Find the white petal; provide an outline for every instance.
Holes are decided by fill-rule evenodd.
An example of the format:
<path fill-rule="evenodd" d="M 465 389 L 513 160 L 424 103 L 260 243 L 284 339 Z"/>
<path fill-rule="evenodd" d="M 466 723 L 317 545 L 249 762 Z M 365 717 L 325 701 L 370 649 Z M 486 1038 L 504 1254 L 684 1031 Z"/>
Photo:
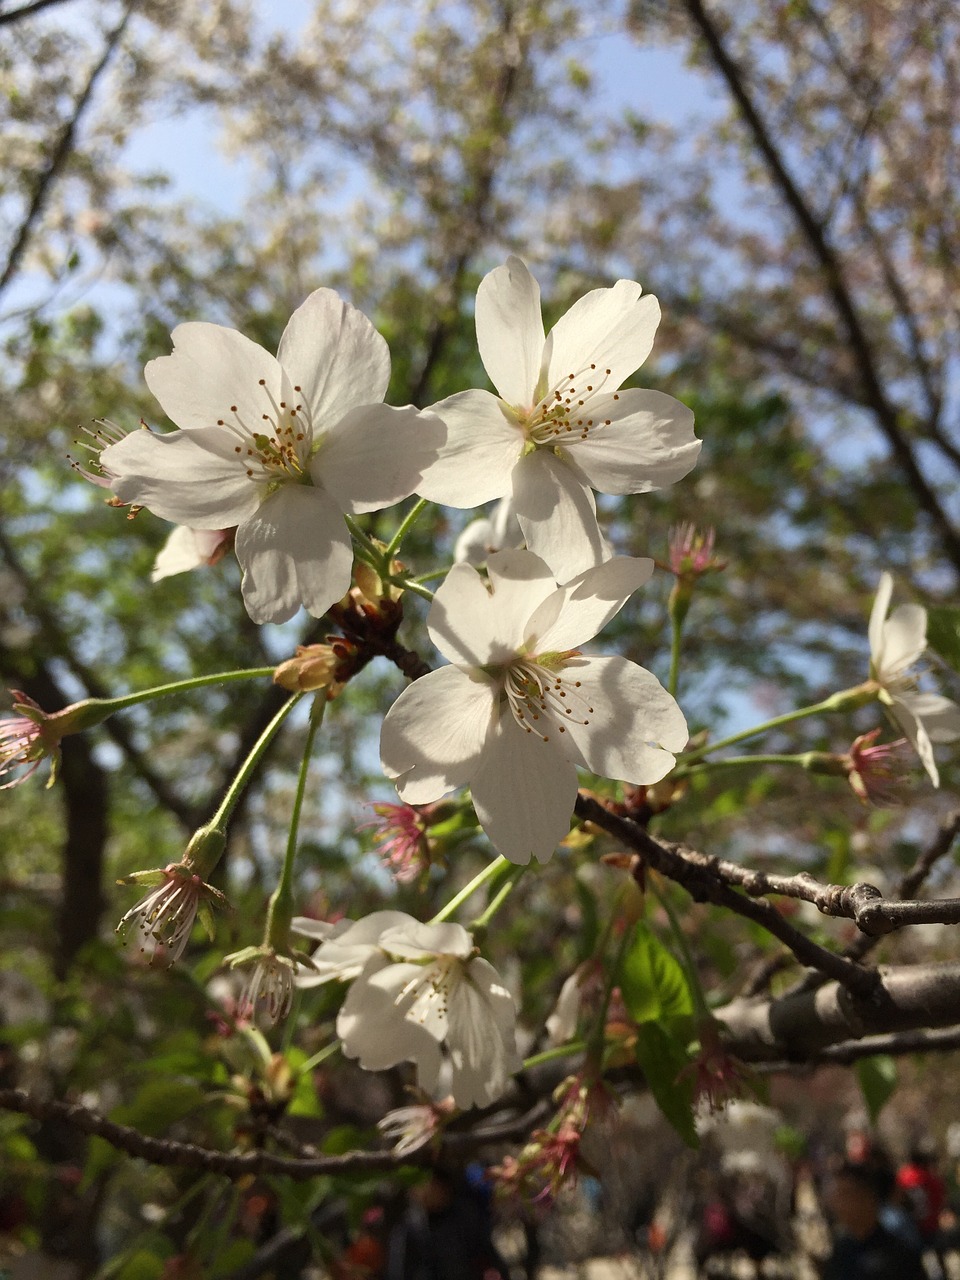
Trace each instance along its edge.
<path fill-rule="evenodd" d="M 416 1063 L 420 1080 L 435 1080 L 439 1073 L 441 1054 L 439 1043 L 427 1031 L 406 1019 L 395 1003 L 395 983 L 380 984 L 378 980 L 385 969 L 404 970 L 413 967 L 389 965 L 377 959 L 371 959 L 364 971 L 353 983 L 338 1016 L 336 1027 L 346 1056 L 358 1059 L 362 1067 L 369 1070 L 383 1070 L 408 1060 Z"/>
<path fill-rule="evenodd" d="M 694 436 L 694 414 L 689 408 L 671 396 L 652 390 L 629 389 L 619 393 L 619 399 L 614 401 L 612 396 L 595 397 L 589 404 L 589 411 L 596 424 L 585 439 L 574 437 L 566 446 L 571 460 L 594 489 L 609 494 L 644 493 L 671 485 L 691 471 L 700 455 L 701 441 Z"/>
<path fill-rule="evenodd" d="M 498 685 L 482 673 L 449 665 L 420 678 L 406 688 L 385 716 L 381 734 L 381 758 L 385 774 L 396 781 L 398 793 L 408 804 L 430 803 L 471 779 L 496 719 Z"/>
<path fill-rule="evenodd" d="M 222 530 L 201 531 L 178 525 L 171 532 L 156 558 L 151 575 L 151 581 L 156 582 L 171 576 L 197 568 L 209 563 L 211 555 L 222 540 Z"/>
<path fill-rule="evenodd" d="M 222 529 L 237 525 L 257 511 L 263 490 L 250 480 L 234 452 L 235 439 L 221 428 L 210 427 L 159 435 L 149 431 L 136 431 L 101 452 L 101 464 L 113 474 L 112 491 L 124 502 L 142 506 L 164 519 L 196 529 Z"/>
<path fill-rule="evenodd" d="M 478 566 L 485 564 L 488 557 L 493 551 L 521 548 L 524 541 L 516 516 L 512 495 L 499 501 L 490 518 L 482 518 L 471 522 L 461 531 L 454 548 L 454 562 L 459 563 L 463 562 Z"/>
<path fill-rule="evenodd" d="M 334 290 L 322 288 L 311 294 L 291 316 L 280 342 L 278 360 L 288 374 L 291 384 L 301 386 L 304 403 L 309 406 L 315 431 L 324 431 L 355 407 L 384 400 L 390 374 L 390 359 L 387 343 L 364 314 L 340 298 Z"/>
<path fill-rule="evenodd" d="M 932 743 L 950 743 L 960 738 L 960 708 L 952 701 L 944 696 L 933 693 L 911 693 L 899 695 L 895 699 L 895 704 L 906 706 L 914 717 L 922 722 Z"/>
<path fill-rule="evenodd" d="M 488 574 L 492 586 L 496 617 L 496 633 L 505 654 L 515 654 L 529 633 L 529 619 L 557 589 L 557 582 L 552 572 L 541 558 L 526 550 L 494 552 L 488 559 Z"/>
<path fill-rule="evenodd" d="M 469 965 L 464 979 L 458 985 L 451 999 L 448 1017 L 447 1045 L 453 1069 L 452 1091 L 457 1107 L 487 1106 L 502 1094 L 510 1077 L 521 1065 L 515 1042 L 515 1010 L 512 998 L 495 969 L 484 960 L 476 958 Z"/>
<path fill-rule="evenodd" d="M 615 391 L 643 362 L 651 350 L 660 317 L 659 303 L 651 294 L 641 298 L 642 287 L 634 281 L 620 280 L 611 288 L 594 290 L 577 301 L 556 324 L 547 339 L 544 355 L 548 389 L 560 388 L 571 373 L 575 375 L 577 389 L 585 388 L 587 375 L 594 374 L 596 379 L 593 385 L 605 391 Z"/>
<path fill-rule="evenodd" d="M 577 792 L 576 770 L 553 741 L 545 742 L 536 734 L 521 729 L 512 716 L 504 715 L 484 752 L 482 763 L 472 782 L 473 802 L 482 827 L 498 852 L 514 863 L 526 865 L 532 857 L 545 863 L 568 832 Z"/>
<path fill-rule="evenodd" d="M 385 931 L 380 940 L 381 948 L 392 956 L 415 960 L 431 956 L 448 955 L 464 959 L 470 956 L 474 943 L 469 932 L 461 925 L 449 922 L 434 924 L 422 923 L 407 916 L 403 921 Z"/>
<path fill-rule="evenodd" d="M 442 419 L 447 429 L 447 436 L 436 461 L 427 468 L 416 491 L 425 498 L 454 508 L 469 508 L 510 494 L 513 469 L 522 453 L 524 438 L 519 425 L 506 416 L 501 401 L 486 391 L 472 390 L 457 394 L 430 406 L 430 410 Z"/>
<path fill-rule="evenodd" d="M 568 581 L 585 570 L 610 558 L 610 550 L 598 527 L 593 496 L 579 481 L 571 468 L 549 451 L 540 449 L 523 458 L 514 471 L 513 492 L 518 519 L 529 549 L 545 560 L 559 582 Z"/>
<path fill-rule="evenodd" d="M 915 749 L 934 787 L 939 787 L 939 775 L 933 752 L 931 741 L 922 721 L 915 715 L 908 701 L 903 698 L 894 698 L 889 706 L 890 714 Z"/>
<path fill-rule="evenodd" d="M 576 658 L 564 664 L 562 672 L 564 683 L 580 680 L 579 694 L 593 710 L 583 717 L 589 721 L 585 726 L 576 712 L 566 721 L 567 735 L 581 752 L 583 764 L 597 775 L 632 783 L 649 785 L 664 777 L 675 764 L 672 752 L 681 751 L 688 741 L 687 725 L 679 706 L 652 673 L 621 656 Z"/>
<path fill-rule="evenodd" d="M 436 592 L 427 617 L 427 627 L 432 642 L 449 661 L 474 666 L 483 666 L 495 660 L 502 661 L 506 659 L 497 643 L 497 616 L 493 599 L 478 572 L 470 566 L 462 564 L 453 566 Z"/>
<path fill-rule="evenodd" d="M 582 1000 L 581 973 L 579 968 L 567 978 L 563 984 L 553 1011 L 545 1022 L 550 1046 L 560 1046 L 575 1037 Z"/>
<path fill-rule="evenodd" d="M 654 560 L 646 558 L 615 557 L 603 564 L 587 570 L 561 588 L 562 598 L 559 615 L 551 625 L 543 626 L 548 614 L 554 612 L 552 602 L 548 602 L 530 618 L 527 635 L 528 645 L 532 651 L 540 653 L 561 652 L 576 648 L 597 635 L 620 610 L 633 592 L 648 581 L 653 573 Z"/>
<path fill-rule="evenodd" d="M 872 608 L 869 623 L 868 632 L 872 663 L 877 666 L 879 656 L 882 650 L 883 626 L 892 596 L 893 586 L 892 576 L 887 571 L 883 571 L 881 575 L 876 596 Z"/>
<path fill-rule="evenodd" d="M 512 406 L 530 410 L 535 402 L 544 346 L 544 333 L 541 312 L 539 285 L 520 258 L 511 255 L 505 264 L 486 275 L 479 286 L 476 301 L 476 328 L 479 352 L 486 371 L 501 397 Z"/>
<path fill-rule="evenodd" d="M 353 559 L 352 546 L 343 518 L 332 499 L 321 489 L 309 485 L 286 484 L 264 502 L 254 516 L 237 529 L 236 553 L 243 569 L 242 591 L 248 614 L 258 623 L 287 621 L 302 605 L 317 618 L 349 590 Z"/>
<path fill-rule="evenodd" d="M 323 984 L 331 980 L 350 981 L 359 975 L 373 955 L 379 951 L 379 940 L 385 931 L 409 923 L 412 919 L 404 913 L 396 911 L 380 911 L 371 914 L 357 921 L 342 920 L 333 924 L 295 916 L 291 926 L 295 932 L 309 937 L 321 939 L 321 945 L 313 954 L 314 970 L 305 967 L 298 972 L 297 984 L 302 987 L 310 987 Z"/>
<path fill-rule="evenodd" d="M 396 408 L 380 404 L 369 404 L 352 410 L 323 436 L 318 450 L 311 460 L 311 474 L 337 501 L 346 514 L 355 514 L 382 509 L 403 500 L 415 491 L 424 471 L 437 457 L 446 435 L 445 427 L 438 416 L 409 407 Z"/>
<path fill-rule="evenodd" d="M 258 430 L 262 412 L 272 412 L 271 395 L 275 404 L 282 398 L 282 376 L 280 366 L 271 354 L 236 330 L 205 322 L 192 322 L 178 325 L 172 333 L 173 354 L 149 361 L 144 370 L 146 383 L 168 417 L 180 427 L 189 429 L 214 427 L 220 419 L 230 422 L 235 420 L 233 405 L 251 430 Z M 258 385 L 261 378 L 266 386 Z"/>
<path fill-rule="evenodd" d="M 875 656 L 875 667 L 878 680 L 882 683 L 895 679 L 915 663 L 926 649 L 927 612 L 923 607 L 915 604 L 905 604 L 897 607 L 882 625 L 878 652 Z"/>

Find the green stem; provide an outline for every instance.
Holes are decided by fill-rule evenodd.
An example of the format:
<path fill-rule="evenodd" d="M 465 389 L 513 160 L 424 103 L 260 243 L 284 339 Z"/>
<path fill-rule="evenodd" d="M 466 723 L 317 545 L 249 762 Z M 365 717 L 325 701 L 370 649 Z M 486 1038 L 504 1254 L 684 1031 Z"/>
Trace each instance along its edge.
<path fill-rule="evenodd" d="M 297 786 L 292 809 L 286 850 L 279 882 L 270 903 L 272 907 L 274 900 L 293 899 L 293 871 L 296 857 L 299 825 L 311 756 L 317 732 L 322 724 L 327 703 L 326 690 L 320 690 L 315 696 L 299 771 Z"/>
<path fill-rule="evenodd" d="M 216 813 L 208 825 L 208 829 L 221 830 L 225 829 L 233 810 L 267 748 L 287 717 L 305 694 L 296 694 L 281 707 L 263 731 L 232 781 Z"/>
<path fill-rule="evenodd" d="M 470 922 L 467 927 L 470 932 L 475 934 L 486 929 L 490 921 L 501 907 L 529 867 L 525 866 L 513 866 L 507 874 L 504 882 L 480 915 Z"/>
<path fill-rule="evenodd" d="M 388 581 L 393 584 L 411 592 L 429 601 L 434 600 L 434 593 L 420 583 L 417 579 L 411 578 L 401 575 L 390 575 Z"/>
<path fill-rule="evenodd" d="M 699 775 L 718 768 L 742 766 L 779 765 L 795 765 L 802 768 L 808 768 L 810 753 L 799 754 L 762 754 L 726 757 L 716 760 L 710 760 L 688 766 L 680 764 L 670 776 L 674 779 Z"/>
<path fill-rule="evenodd" d="M 864 685 L 835 694 L 819 703 L 792 711 L 697 749 L 680 757 L 680 763 L 685 766 L 699 761 L 703 756 L 782 726 L 816 715 L 851 710 L 870 701 L 876 700 L 876 692 L 870 689 L 872 682 L 867 681 Z"/>
<path fill-rule="evenodd" d="M 616 985 L 622 963 L 632 932 L 631 928 L 624 928 L 618 943 L 614 962 L 607 970 L 604 990 L 597 1018 L 587 1041 L 588 1052 L 599 1062 L 602 1057 L 605 1041 L 606 1017 L 614 986 Z M 611 913 L 611 926 L 615 912 Z"/>
<path fill-rule="evenodd" d="M 668 690 L 672 697 L 676 697 L 678 684 L 682 629 L 682 622 L 675 616 L 671 614 L 672 631 L 670 667 L 668 681 Z"/>
<path fill-rule="evenodd" d="M 386 546 L 382 554 L 383 571 L 388 574 L 390 563 L 398 550 L 409 531 L 423 512 L 427 505 L 427 499 L 420 498 L 401 522 L 390 541 Z"/>
<path fill-rule="evenodd" d="M 414 580 L 420 585 L 438 578 L 443 578 L 449 573 L 452 566 L 447 566 L 417 576 Z"/>
<path fill-rule="evenodd" d="M 338 1039 L 326 1046 L 304 1062 L 298 1069 L 298 1075 L 304 1075 L 311 1071 L 338 1052 L 341 1048 L 341 1043 Z"/>
<path fill-rule="evenodd" d="M 574 1040 L 563 1045 L 549 1049 L 533 1055 L 523 1060 L 522 1068 L 526 1070 L 557 1059 L 573 1055 L 585 1051 L 588 1043 L 584 1040 Z"/>
<path fill-rule="evenodd" d="M 467 900 L 477 891 L 486 884 L 504 873 L 504 870 L 512 865 L 500 854 L 496 859 L 490 863 L 447 903 L 428 923 L 437 924 L 446 920 Z"/>
<path fill-rule="evenodd" d="M 270 677 L 274 674 L 275 666 L 229 671 L 183 679 L 110 699 L 92 699 L 88 701 L 103 713 L 103 717 L 132 706 L 171 694 L 185 692 L 208 685 L 228 683 L 239 680 Z"/>
<path fill-rule="evenodd" d="M 382 557 L 382 552 L 380 547 L 359 525 L 353 516 L 346 515 L 344 518 L 354 540 L 367 554 L 373 558 L 373 565 L 378 565 Z"/>

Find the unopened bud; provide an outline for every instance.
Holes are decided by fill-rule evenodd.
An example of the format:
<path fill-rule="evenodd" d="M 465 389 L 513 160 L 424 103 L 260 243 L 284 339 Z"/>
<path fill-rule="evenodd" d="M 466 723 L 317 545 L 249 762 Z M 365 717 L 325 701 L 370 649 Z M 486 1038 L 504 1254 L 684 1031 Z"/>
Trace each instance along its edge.
<path fill-rule="evenodd" d="M 347 666 L 356 653 L 356 647 L 349 641 L 339 639 L 327 644 L 317 644 L 297 647 L 295 656 L 281 663 L 274 672 L 274 682 L 292 692 L 305 692 L 327 689 L 331 691 L 329 696 L 335 696 L 348 674 Z"/>

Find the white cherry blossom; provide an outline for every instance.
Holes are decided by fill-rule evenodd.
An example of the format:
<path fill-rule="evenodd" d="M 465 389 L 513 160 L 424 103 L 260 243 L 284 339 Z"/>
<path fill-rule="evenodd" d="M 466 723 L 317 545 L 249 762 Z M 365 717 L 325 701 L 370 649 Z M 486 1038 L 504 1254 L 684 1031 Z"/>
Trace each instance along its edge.
<path fill-rule="evenodd" d="M 475 954 L 472 937 L 462 926 L 450 923 L 424 924 L 410 918 L 386 930 L 379 939 L 379 955 L 373 956 L 353 983 L 337 1019 L 337 1029 L 346 1055 L 358 1059 L 364 1069 L 381 1070 L 407 1060 L 416 1063 L 418 1085 L 430 1095 L 451 1092 L 457 1107 L 485 1106 L 502 1094 L 512 1074 L 521 1067 L 515 1041 L 515 1006 L 496 969 Z M 441 1066 L 450 1067 L 441 1084 Z"/>
<path fill-rule="evenodd" d="M 939 775 L 933 754 L 933 743 L 947 743 L 960 739 L 960 707 L 942 695 L 918 690 L 917 672 L 913 669 L 927 647 L 927 613 L 923 607 L 915 604 L 901 604 L 887 617 L 893 589 L 893 578 L 886 570 L 881 576 L 869 623 L 870 677 L 879 687 L 878 697 L 914 748 L 934 786 L 939 786 Z"/>
<path fill-rule="evenodd" d="M 424 497 L 454 507 L 472 507 L 493 499 L 511 496 L 528 548 L 543 558 L 562 582 L 605 558 L 592 490 L 613 494 L 641 493 L 671 485 L 693 469 L 701 447 L 693 432 L 693 413 L 676 399 L 654 390 L 618 389 L 649 355 L 660 316 L 658 301 L 629 279 L 584 295 L 544 336 L 538 284 L 520 258 L 512 256 L 482 280 L 476 300 L 476 327 L 481 360 L 499 395 L 476 389 L 459 393 L 431 406 L 447 425 L 447 439 L 436 462 L 429 467 L 417 489 Z"/>
<path fill-rule="evenodd" d="M 204 566 L 215 565 L 231 547 L 233 539 L 233 529 L 199 530 L 177 525 L 173 528 L 155 560 L 151 576 L 153 582 Z"/>
<path fill-rule="evenodd" d="M 577 648 L 594 636 L 653 573 L 651 559 L 614 558 L 559 586 L 546 564 L 529 551 L 496 552 L 488 559 L 489 589 L 475 568 L 456 564 L 437 592 L 426 621 L 433 642 L 450 663 L 420 678 L 404 690 L 385 718 L 381 739 L 382 766 L 407 804 L 430 803 L 457 787 L 469 785 L 479 821 L 496 849 L 514 862 L 546 861 L 567 833 L 576 798 L 578 766 L 602 776 L 650 785 L 671 771 L 675 753 L 687 744 L 687 727 L 680 708 L 649 671 L 619 656 L 583 656 Z"/>
<path fill-rule="evenodd" d="M 277 358 L 235 330 L 201 321 L 183 324 L 173 331 L 174 353 L 151 361 L 145 369 L 146 383 L 178 430 L 165 435 L 139 430 L 103 450 L 99 461 L 116 497 L 195 530 L 236 528 L 236 553 L 243 570 L 242 592 L 249 615 L 257 622 L 282 622 L 303 606 L 317 617 L 348 591 L 353 550 L 344 517 L 389 507 L 412 493 L 445 436 L 443 426 L 435 416 L 382 404 L 391 369 L 386 343 L 367 318 L 329 289 L 318 289 L 294 312 L 282 336 Z"/>

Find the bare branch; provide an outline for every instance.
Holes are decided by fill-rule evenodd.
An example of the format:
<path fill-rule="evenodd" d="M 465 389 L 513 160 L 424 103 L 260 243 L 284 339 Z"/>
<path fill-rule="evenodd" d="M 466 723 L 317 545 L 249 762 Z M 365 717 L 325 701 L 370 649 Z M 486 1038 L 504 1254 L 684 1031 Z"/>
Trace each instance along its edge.
<path fill-rule="evenodd" d="M 48 8 L 65 2 L 65 0 L 32 0 L 32 2 L 21 6 L 17 9 L 0 12 L 0 26 L 10 24 L 22 19 L 30 17 Z"/>
<path fill-rule="evenodd" d="M 863 389 L 864 401 L 870 406 L 878 426 L 917 501 L 939 534 L 946 554 L 960 574 L 960 534 L 923 473 L 901 428 L 899 410 L 888 398 L 871 344 L 848 284 L 839 255 L 830 242 L 824 225 L 815 217 L 804 196 L 788 170 L 770 130 L 748 90 L 745 76 L 726 48 L 720 29 L 706 10 L 702 0 L 683 0 L 684 7 L 701 35 L 716 68 L 725 81 L 763 159 L 773 183 L 793 215 L 811 251 L 823 271 L 825 286 L 847 335 Z"/>
<path fill-rule="evenodd" d="M 688 856 L 677 849 L 655 840 L 645 829 L 630 820 L 610 812 L 592 798 L 579 793 L 575 810 L 580 817 L 602 828 L 639 854 L 642 861 L 682 886 L 695 901 L 710 902 L 752 920 L 785 944 L 802 964 L 836 981 L 862 997 L 870 997 L 877 985 L 876 971 L 864 968 L 818 945 L 784 919 L 769 903 L 757 901 L 737 892 L 717 874 L 717 860 L 704 855 Z"/>
<path fill-rule="evenodd" d="M 43 213 L 55 183 L 73 151 L 78 127 L 92 100 L 98 82 L 108 66 L 123 36 L 137 1 L 129 0 L 119 24 L 107 36 L 103 53 L 88 75 L 86 83 L 75 103 L 72 114 L 63 127 L 52 149 L 47 164 L 38 175 L 30 203 L 7 257 L 6 263 L 0 276 L 0 294 L 16 274 L 34 231 Z M 8 22 L 17 13 L 5 16 Z"/>

